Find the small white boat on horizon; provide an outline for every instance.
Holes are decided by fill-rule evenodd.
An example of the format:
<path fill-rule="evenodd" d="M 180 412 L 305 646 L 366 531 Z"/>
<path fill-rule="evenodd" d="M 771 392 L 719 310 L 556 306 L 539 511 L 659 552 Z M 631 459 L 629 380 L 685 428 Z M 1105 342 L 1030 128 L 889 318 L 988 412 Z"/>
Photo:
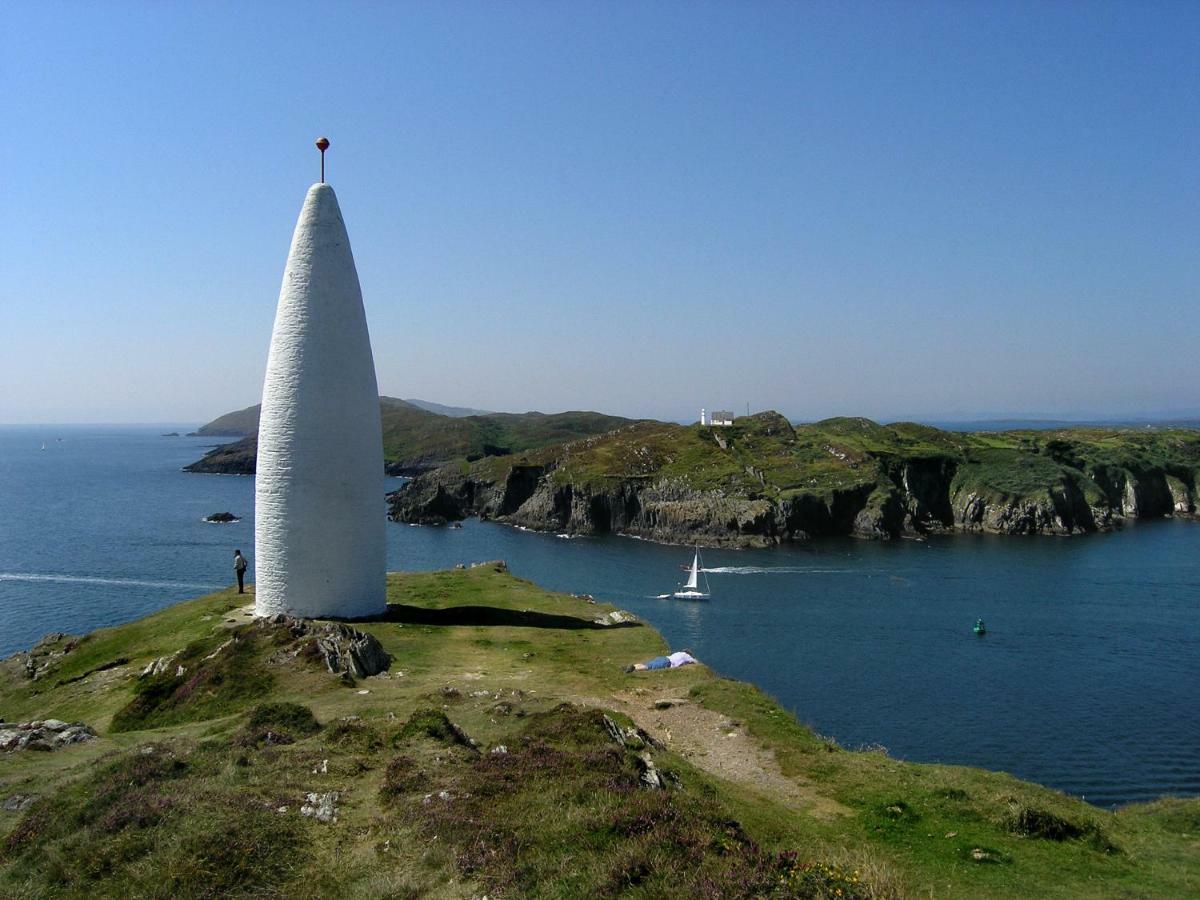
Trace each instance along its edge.
<path fill-rule="evenodd" d="M 678 586 L 677 590 L 670 595 L 673 599 L 692 600 L 706 600 L 711 598 L 710 588 L 706 574 L 704 575 L 705 591 L 700 591 L 698 583 L 702 570 L 702 564 L 700 560 L 699 552 L 697 547 L 694 557 L 693 562 L 689 570 L 689 577 L 685 584 Z"/>

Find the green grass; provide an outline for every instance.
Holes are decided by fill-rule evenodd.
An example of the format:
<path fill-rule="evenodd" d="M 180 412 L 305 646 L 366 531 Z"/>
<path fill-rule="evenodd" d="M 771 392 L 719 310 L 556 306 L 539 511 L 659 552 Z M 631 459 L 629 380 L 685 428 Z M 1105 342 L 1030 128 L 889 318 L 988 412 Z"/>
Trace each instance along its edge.
<path fill-rule="evenodd" d="M 7 885 L 6 896 L 181 896 L 254 895 L 278 882 L 299 864 L 303 837 L 301 824 L 277 815 L 262 793 L 228 773 L 228 753 L 212 744 L 203 747 L 174 743 L 149 746 L 107 759 L 50 796 L 42 797 L 0 843 L 0 885 Z"/>
<path fill-rule="evenodd" d="M 1049 457 L 1007 448 L 984 448 L 973 450 L 959 467 L 950 491 L 974 490 L 979 493 L 1009 497 L 1026 497 L 1043 493 L 1048 489 L 1059 486 L 1067 474 L 1062 466 Z"/>
<path fill-rule="evenodd" d="M 431 412 L 396 398 L 380 397 L 380 410 L 385 462 L 392 471 L 430 468 L 460 460 L 464 461 L 514 453 L 605 432 L 630 423 L 629 419 L 586 411 L 574 411 L 552 414 L 533 412 L 517 414 L 499 413 L 462 417 L 450 417 Z M 219 417 L 201 428 L 199 433 L 244 435 L 242 440 L 215 449 L 188 469 L 195 471 L 226 471 L 250 474 L 254 471 L 259 408 L 255 406 Z"/>
<path fill-rule="evenodd" d="M 744 504 L 765 503 L 782 522 L 789 507 L 856 507 L 835 526 L 816 517 L 813 526 L 847 532 L 864 501 L 869 514 L 889 509 L 888 530 L 899 531 L 903 517 L 896 512 L 916 504 L 920 529 L 952 526 L 952 510 L 971 494 L 998 506 L 1033 501 L 1044 509 L 1067 508 L 1072 528 L 1107 527 L 1110 517 L 1125 515 L 1128 484 L 1138 486 L 1140 500 L 1153 516 L 1171 511 L 1178 499 L 1200 500 L 1200 432 L 1178 429 L 1078 429 L 958 434 L 912 423 L 882 425 L 863 418 L 836 418 L 794 427 L 775 412 L 737 418 L 733 426 L 720 428 L 652 422 L 635 423 L 610 432 L 501 457 L 490 457 L 430 474 L 429 483 L 445 484 L 453 495 L 468 479 L 480 487 L 472 496 L 489 497 L 500 494 L 511 473 L 524 466 L 547 474 L 553 486 L 589 496 L 622 497 L 635 490 L 645 501 L 677 504 L 671 513 L 683 520 L 690 515 L 682 504 L 729 501 L 728 510 L 698 509 L 693 512 L 709 533 L 724 515 L 729 522 L 759 514 L 759 509 Z M 730 524 L 731 541 L 740 529 Z"/>
<path fill-rule="evenodd" d="M 216 636 L 196 641 L 186 647 L 160 674 L 142 676 L 135 684 L 133 698 L 113 716 L 110 727 L 114 731 L 131 731 L 215 718 L 240 710 L 255 699 L 270 694 L 275 679 L 263 661 L 264 640 L 251 626 L 240 626 L 226 639 L 232 642 L 222 651 Z"/>
<path fill-rule="evenodd" d="M 646 626 L 598 627 L 591 622 L 610 608 L 547 591 L 518 578 L 486 568 L 389 576 L 389 616 L 364 625 L 395 659 L 389 673 L 348 686 L 241 619 L 232 591 L 190 601 L 84 640 L 35 683 L 12 660 L 0 667 L 0 713 L 8 720 L 49 716 L 89 722 L 101 738 L 60 752 L 9 754 L 0 759 L 0 795 L 27 793 L 39 798 L 25 813 L 0 812 L 0 895 L 7 896 L 451 896 L 840 896 L 1080 896 L 1185 896 L 1200 887 L 1200 800 L 1165 800 L 1109 812 L 997 772 L 902 763 L 881 752 L 850 752 L 815 734 L 756 688 L 714 676 L 704 666 L 626 676 L 620 667 L 666 650 L 660 635 Z M 683 756 L 657 722 L 654 700 L 663 696 L 689 698 L 677 714 L 727 724 L 714 731 L 709 757 L 720 756 L 727 729 L 739 732 L 771 762 L 761 777 L 726 778 L 701 754 Z M 154 682 L 136 677 L 147 661 L 179 651 L 190 673 L 206 672 L 187 697 Z M 298 814 L 308 792 L 338 792 L 337 823 L 321 824 Z M 611 738 L 602 711 L 624 729 L 638 722 L 662 747 L 631 737 L 624 748 Z M 235 635 L 240 639 L 207 662 L 227 659 L 215 684 L 203 658 Z M 647 753 L 668 788 L 640 786 Z M 242 672 L 254 691 L 223 692 Z M 118 657 L 131 662 L 95 671 Z"/>
<path fill-rule="evenodd" d="M 964 767 L 903 764 L 880 752 L 849 752 L 811 733 L 751 685 L 715 679 L 696 685 L 691 695 L 704 705 L 742 723 L 758 739 L 773 749 L 785 774 L 829 788 L 831 796 L 852 812 L 831 829 L 793 820 L 772 823 L 782 834 L 805 835 L 810 840 L 843 842 L 856 839 L 876 857 L 905 872 L 904 885 L 914 894 L 989 896 L 1012 896 L 1032 888 L 1046 896 L 1182 896 L 1200 887 L 1200 856 L 1188 863 L 1175 855 L 1195 846 L 1200 799 L 1163 801 L 1126 807 L 1114 813 L 1096 809 L 1057 792 L 998 773 Z"/>

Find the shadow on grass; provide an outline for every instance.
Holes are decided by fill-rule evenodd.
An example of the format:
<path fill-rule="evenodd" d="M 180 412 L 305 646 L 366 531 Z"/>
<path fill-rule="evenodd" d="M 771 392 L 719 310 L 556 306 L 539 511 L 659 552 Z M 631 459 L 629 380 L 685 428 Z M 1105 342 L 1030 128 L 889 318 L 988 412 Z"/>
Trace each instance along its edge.
<path fill-rule="evenodd" d="M 468 605 L 437 609 L 401 604 L 389 604 L 385 614 L 362 621 L 445 626 L 498 626 L 540 628 L 571 630 L 603 630 L 634 627 L 641 627 L 641 622 L 625 622 L 610 624 L 602 624 L 583 618 L 530 611 L 521 611 L 485 606 Z"/>

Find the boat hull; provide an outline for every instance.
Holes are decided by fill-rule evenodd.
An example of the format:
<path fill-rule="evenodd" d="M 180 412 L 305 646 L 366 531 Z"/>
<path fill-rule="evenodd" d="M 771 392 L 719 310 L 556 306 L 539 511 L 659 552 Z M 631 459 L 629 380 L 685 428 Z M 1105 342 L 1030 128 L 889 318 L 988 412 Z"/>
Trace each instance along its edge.
<path fill-rule="evenodd" d="M 676 599 L 697 601 L 710 599 L 710 594 L 696 591 L 680 591 L 672 594 L 671 598 Z"/>

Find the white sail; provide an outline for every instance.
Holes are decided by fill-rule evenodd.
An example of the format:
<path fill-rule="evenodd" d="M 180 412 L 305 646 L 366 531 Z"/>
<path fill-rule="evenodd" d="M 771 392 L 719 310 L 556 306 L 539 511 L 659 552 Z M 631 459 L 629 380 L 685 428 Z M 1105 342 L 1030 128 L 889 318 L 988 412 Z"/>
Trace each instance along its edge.
<path fill-rule="evenodd" d="M 662 595 L 684 600 L 706 600 L 710 597 L 706 574 L 705 577 L 705 588 L 702 592 L 699 588 L 699 580 L 702 569 L 702 564 L 700 560 L 698 547 L 697 546 L 692 563 L 688 569 L 689 574 L 686 583 L 681 585 L 670 595 Z"/>
<path fill-rule="evenodd" d="M 684 587 L 687 590 L 695 591 L 698 586 L 699 563 L 698 550 L 694 557 L 693 563 L 691 567 L 688 580 Z"/>

